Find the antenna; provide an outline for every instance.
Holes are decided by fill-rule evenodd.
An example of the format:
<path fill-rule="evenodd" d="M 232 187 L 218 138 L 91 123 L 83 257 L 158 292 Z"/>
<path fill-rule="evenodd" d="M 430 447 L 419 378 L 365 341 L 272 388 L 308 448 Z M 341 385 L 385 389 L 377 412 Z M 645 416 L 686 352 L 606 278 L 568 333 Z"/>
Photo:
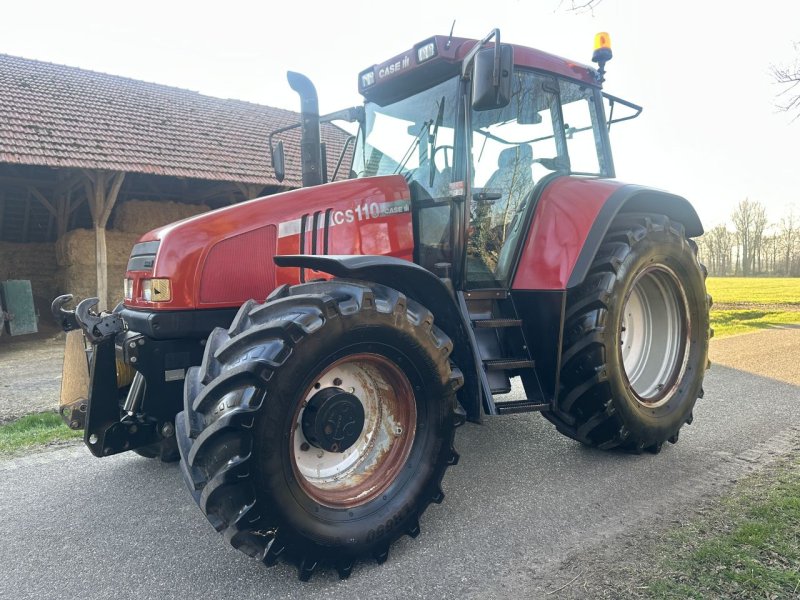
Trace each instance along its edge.
<path fill-rule="evenodd" d="M 452 42 L 453 33 L 456 21 L 454 18 L 451 28 L 448 38 L 448 39 L 445 45 L 445 49 L 449 49 L 450 46 Z"/>

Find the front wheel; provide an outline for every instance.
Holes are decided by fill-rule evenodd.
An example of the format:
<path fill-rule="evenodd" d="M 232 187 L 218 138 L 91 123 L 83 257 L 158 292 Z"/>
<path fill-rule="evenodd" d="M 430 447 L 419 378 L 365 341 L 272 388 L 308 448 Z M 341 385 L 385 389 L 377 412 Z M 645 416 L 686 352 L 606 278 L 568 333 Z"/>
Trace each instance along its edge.
<path fill-rule="evenodd" d="M 187 372 L 185 410 L 176 420 L 184 474 L 203 513 L 234 547 L 271 565 L 281 556 L 298 565 L 300 579 L 307 580 L 319 564 L 335 565 L 342 577 L 348 576 L 355 559 L 369 554 L 380 562 L 386 561 L 390 544 L 405 533 L 413 537 L 419 533 L 419 517 L 430 503 L 443 500 L 440 484 L 446 468 L 458 458 L 453 449 L 455 393 L 462 380 L 459 372 L 450 368 L 451 341 L 433 324 L 432 313 L 398 292 L 381 285 L 335 280 L 280 289 L 264 304 L 246 303 L 227 332 L 218 328 L 209 339 L 202 365 Z"/>
<path fill-rule="evenodd" d="M 568 292 L 561 363 L 559 396 L 554 411 L 545 414 L 565 434 L 586 444 L 608 449 L 617 447 L 634 451 L 646 449 L 657 452 L 665 441 L 677 442 L 680 427 L 692 420 L 696 399 L 702 395 L 702 382 L 708 362 L 709 318 L 710 299 L 705 290 L 705 269 L 697 260 L 696 245 L 685 237 L 682 226 L 662 215 L 622 214 L 613 222 L 584 283 Z"/>

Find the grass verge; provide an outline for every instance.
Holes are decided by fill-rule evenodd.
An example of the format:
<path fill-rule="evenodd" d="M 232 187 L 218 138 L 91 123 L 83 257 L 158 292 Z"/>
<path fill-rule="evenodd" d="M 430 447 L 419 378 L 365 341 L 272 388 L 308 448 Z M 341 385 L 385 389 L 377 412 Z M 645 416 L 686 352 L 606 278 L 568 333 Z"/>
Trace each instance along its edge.
<path fill-rule="evenodd" d="M 714 598 L 796 598 L 800 596 L 800 459 L 795 459 L 747 478 L 715 508 L 702 517 L 683 526 L 669 535 L 656 560 L 659 577 L 647 582 L 647 596 L 655 599 Z"/>
<path fill-rule="evenodd" d="M 627 533 L 602 545 L 590 547 L 572 557 L 563 567 L 565 572 L 558 580 L 568 582 L 547 592 L 557 598 L 612 600 L 713 600 L 732 597 L 738 600 L 800 598 L 800 448 L 796 447 L 792 454 L 740 479 L 721 498 L 682 508 L 670 518 L 670 526 L 641 528 Z"/>
<path fill-rule="evenodd" d="M 715 310 L 711 309 L 710 313 L 711 325 L 715 333 L 715 337 L 722 337 L 778 327 L 800 323 L 800 311 L 787 311 L 763 309 L 753 309 Z"/>
<path fill-rule="evenodd" d="M 800 278 L 769 278 L 709 277 L 707 281 L 707 289 L 715 301 L 710 314 L 711 324 L 717 337 L 746 333 L 793 324 L 800 324 Z"/>
<path fill-rule="evenodd" d="M 25 450 L 40 446 L 80 439 L 83 435 L 83 431 L 75 431 L 70 429 L 64 424 L 59 415 L 53 412 L 46 412 L 28 415 L 0 426 L 0 456 L 16 455 Z"/>

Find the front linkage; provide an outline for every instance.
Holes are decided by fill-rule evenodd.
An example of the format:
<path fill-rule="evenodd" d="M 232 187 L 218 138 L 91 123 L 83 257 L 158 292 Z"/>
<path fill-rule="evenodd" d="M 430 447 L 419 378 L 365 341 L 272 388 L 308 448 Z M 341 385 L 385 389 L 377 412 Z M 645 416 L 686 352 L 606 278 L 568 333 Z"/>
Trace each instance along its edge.
<path fill-rule="evenodd" d="M 133 411 L 124 411 L 120 402 L 123 393 L 127 389 L 125 407 L 142 396 L 143 378 L 138 372 L 130 385 L 119 386 L 117 350 L 123 355 L 123 364 L 136 364 L 138 351 L 144 343 L 143 336 L 132 335 L 128 336 L 123 318 L 112 312 L 96 312 L 98 298 L 88 298 L 80 302 L 74 311 L 63 308 L 74 299 L 72 295 L 63 295 L 56 298 L 51 305 L 51 311 L 59 324 L 65 332 L 81 330 L 85 340 L 92 344 L 88 354 L 89 367 L 87 397 L 66 397 L 62 386 L 60 415 L 72 429 L 85 429 L 84 441 L 92 454 L 98 457 L 107 456 L 158 442 L 161 438 L 157 422 L 147 419 Z M 85 359 L 81 357 L 65 357 L 65 365 L 70 361 Z M 80 352 L 80 344 L 71 345 Z M 68 379 L 65 367 L 64 387 Z M 123 346 L 115 349 L 118 343 Z"/>

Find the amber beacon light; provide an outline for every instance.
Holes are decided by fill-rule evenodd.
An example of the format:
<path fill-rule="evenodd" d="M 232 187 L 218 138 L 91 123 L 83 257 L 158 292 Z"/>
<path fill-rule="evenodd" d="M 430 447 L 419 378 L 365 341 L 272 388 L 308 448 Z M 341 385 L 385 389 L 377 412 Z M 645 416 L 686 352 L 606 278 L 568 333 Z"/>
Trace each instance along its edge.
<path fill-rule="evenodd" d="M 610 35 L 606 32 L 600 32 L 595 35 L 594 44 L 594 49 L 592 57 L 592 61 L 599 64 L 598 79 L 601 84 L 604 80 L 605 70 L 605 63 L 610 60 L 613 56 L 611 48 L 611 42 Z"/>

